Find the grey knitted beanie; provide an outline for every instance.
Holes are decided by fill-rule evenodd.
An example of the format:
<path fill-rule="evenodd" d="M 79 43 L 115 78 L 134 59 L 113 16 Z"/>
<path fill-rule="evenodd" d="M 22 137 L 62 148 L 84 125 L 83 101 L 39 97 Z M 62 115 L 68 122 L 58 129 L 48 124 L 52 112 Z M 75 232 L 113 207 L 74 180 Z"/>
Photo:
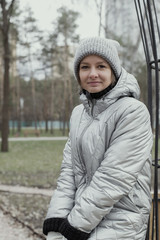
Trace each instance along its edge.
<path fill-rule="evenodd" d="M 121 73 L 121 67 L 120 60 L 118 54 L 117 47 L 119 47 L 120 46 L 118 42 L 114 40 L 98 37 L 89 37 L 91 38 L 86 38 L 81 41 L 75 55 L 74 62 L 74 74 L 77 80 L 79 81 L 79 65 L 83 58 L 84 58 L 89 55 L 96 55 L 101 57 L 108 62 L 111 67 L 116 78 L 117 79 L 118 79 Z"/>

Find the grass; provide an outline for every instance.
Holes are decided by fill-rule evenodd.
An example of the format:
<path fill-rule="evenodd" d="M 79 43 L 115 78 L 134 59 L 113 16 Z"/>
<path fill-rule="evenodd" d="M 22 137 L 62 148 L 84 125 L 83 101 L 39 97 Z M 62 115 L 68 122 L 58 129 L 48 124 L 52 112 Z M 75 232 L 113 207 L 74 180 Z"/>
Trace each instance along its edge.
<path fill-rule="evenodd" d="M 7 184 L 28 186 L 44 188 L 48 188 L 52 187 L 56 185 L 57 177 L 58 177 L 63 156 L 63 149 L 66 141 L 28 141 L 24 142 L 9 142 L 9 153 L 0 153 L 0 184 Z"/>
<path fill-rule="evenodd" d="M 59 177 L 60 168 L 63 156 L 63 152 L 64 146 L 66 141 L 29 141 L 23 142 L 20 141 L 16 142 L 9 142 L 9 153 L 4 153 L 0 152 L 0 184 L 22 185 L 23 186 L 45 188 L 54 188 L 56 185 L 58 175 Z M 48 196 L 25 194 L 20 194 L 0 192 L 0 205 L 4 211 L 10 212 L 11 216 L 18 218 L 22 222 L 34 229 L 37 233 L 42 234 L 42 227 L 46 214 L 50 200 L 50 197 Z"/>

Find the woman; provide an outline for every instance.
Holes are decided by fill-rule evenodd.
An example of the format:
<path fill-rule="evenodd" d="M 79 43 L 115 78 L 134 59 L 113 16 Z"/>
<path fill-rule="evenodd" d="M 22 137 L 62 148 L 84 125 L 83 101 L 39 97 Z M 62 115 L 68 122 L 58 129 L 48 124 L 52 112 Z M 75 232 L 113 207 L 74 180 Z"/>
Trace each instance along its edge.
<path fill-rule="evenodd" d="M 121 67 L 117 49 L 118 43 L 112 40 L 96 37 L 84 39 L 80 44 L 75 55 L 74 66 L 74 70 L 75 76 L 82 89 L 82 93 L 80 97 L 83 104 L 76 107 L 72 113 L 70 135 L 64 150 L 64 158 L 62 164 L 60 176 L 58 180 L 57 187 L 52 198 L 44 224 L 43 229 L 44 234 L 47 235 L 47 240 L 63 239 L 74 240 L 83 240 L 87 239 L 92 240 L 141 240 L 145 239 L 151 203 L 150 189 L 151 175 L 151 159 L 152 137 L 149 114 L 144 104 L 138 100 L 140 92 L 138 84 L 135 78 Z"/>

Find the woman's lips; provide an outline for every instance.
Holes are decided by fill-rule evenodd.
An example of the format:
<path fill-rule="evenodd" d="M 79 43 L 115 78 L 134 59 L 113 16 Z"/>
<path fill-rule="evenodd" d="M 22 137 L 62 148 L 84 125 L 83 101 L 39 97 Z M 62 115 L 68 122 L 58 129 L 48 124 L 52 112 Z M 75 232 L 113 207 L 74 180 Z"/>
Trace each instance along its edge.
<path fill-rule="evenodd" d="M 88 85 L 92 86 L 96 86 L 100 84 L 100 82 L 88 82 Z"/>

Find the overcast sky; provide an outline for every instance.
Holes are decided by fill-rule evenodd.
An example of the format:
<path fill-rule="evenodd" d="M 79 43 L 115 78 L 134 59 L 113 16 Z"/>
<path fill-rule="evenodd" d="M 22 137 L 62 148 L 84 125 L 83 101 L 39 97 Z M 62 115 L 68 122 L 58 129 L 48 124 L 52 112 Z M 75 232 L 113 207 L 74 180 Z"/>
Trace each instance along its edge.
<path fill-rule="evenodd" d="M 23 9 L 28 5 L 30 6 L 34 13 L 34 17 L 38 20 L 39 28 L 45 31 L 52 29 L 52 22 L 56 19 L 57 15 L 57 9 L 61 7 L 61 6 L 65 6 L 70 9 L 80 12 L 80 16 L 77 21 L 77 24 L 80 26 L 77 28 L 77 32 L 80 36 L 80 38 L 83 38 L 89 36 L 97 36 L 98 34 L 98 18 L 96 6 L 94 0 L 90 1 L 78 0 L 76 4 L 76 0 L 72 1 L 73 0 L 19 0 L 21 9 Z M 85 4 L 87 2 L 90 4 Z"/>

